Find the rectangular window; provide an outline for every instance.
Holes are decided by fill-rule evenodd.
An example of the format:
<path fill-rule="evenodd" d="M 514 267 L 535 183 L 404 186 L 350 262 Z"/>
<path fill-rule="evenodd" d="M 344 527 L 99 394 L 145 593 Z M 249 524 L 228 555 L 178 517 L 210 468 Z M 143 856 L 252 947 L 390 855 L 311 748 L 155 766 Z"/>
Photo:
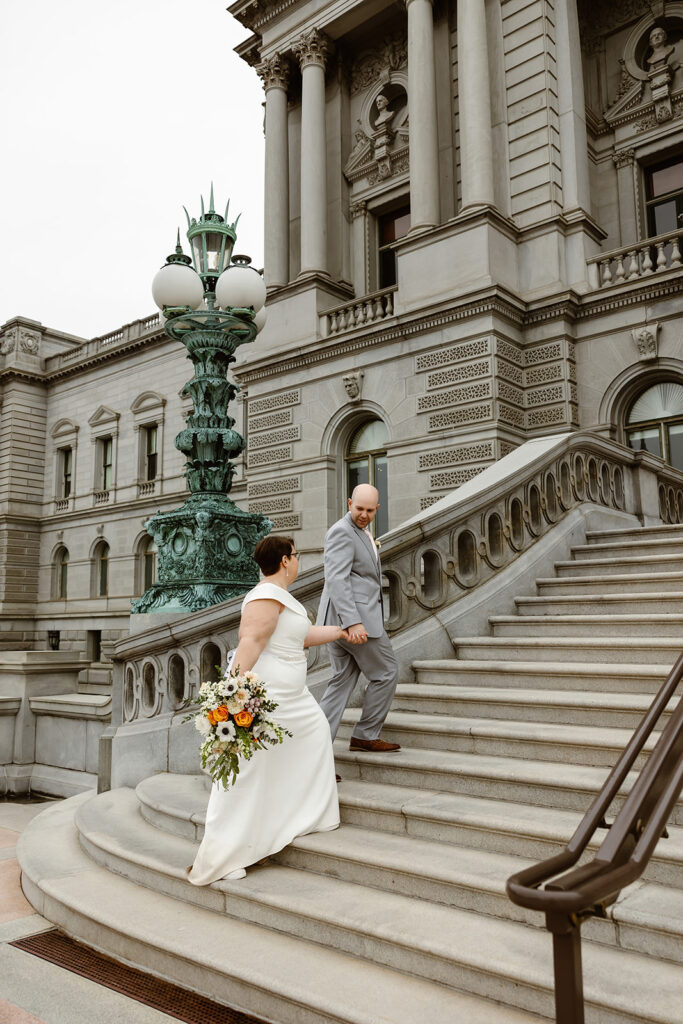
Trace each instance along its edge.
<path fill-rule="evenodd" d="M 683 227 L 683 157 L 678 156 L 648 168 L 646 174 L 647 209 L 648 213 L 648 229 L 650 237 L 677 231 Z"/>
<path fill-rule="evenodd" d="M 93 662 L 100 662 L 101 658 L 101 643 L 102 635 L 101 630 L 90 630 L 87 635 L 87 652 L 89 660 Z"/>
<path fill-rule="evenodd" d="M 100 439 L 101 470 L 100 474 L 101 482 L 101 489 L 107 491 L 111 488 L 112 484 L 113 450 L 113 440 L 110 436 Z"/>
<path fill-rule="evenodd" d="M 145 428 L 145 464 L 146 480 L 149 481 L 156 479 L 158 471 L 158 426 L 155 424 Z"/>
<path fill-rule="evenodd" d="M 407 234 L 410 228 L 410 206 L 406 206 L 378 217 L 379 250 L 378 255 L 378 289 L 388 288 L 397 285 L 397 274 L 396 255 L 390 245 Z"/>
<path fill-rule="evenodd" d="M 73 449 L 70 447 L 60 449 L 61 475 L 61 498 L 68 498 L 72 490 L 72 477 Z"/>

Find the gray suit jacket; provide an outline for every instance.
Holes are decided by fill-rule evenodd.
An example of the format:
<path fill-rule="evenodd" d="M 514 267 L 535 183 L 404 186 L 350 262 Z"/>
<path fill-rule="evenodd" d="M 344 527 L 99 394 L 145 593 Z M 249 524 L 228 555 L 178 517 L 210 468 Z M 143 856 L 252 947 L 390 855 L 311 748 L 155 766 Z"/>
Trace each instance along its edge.
<path fill-rule="evenodd" d="M 317 625 L 341 625 L 344 629 L 359 622 L 364 625 L 370 638 L 380 637 L 384 633 L 380 562 L 373 552 L 372 543 L 363 530 L 355 526 L 349 512 L 344 517 L 332 526 L 326 534 L 324 546 L 324 568 L 325 582 L 318 613 Z"/>

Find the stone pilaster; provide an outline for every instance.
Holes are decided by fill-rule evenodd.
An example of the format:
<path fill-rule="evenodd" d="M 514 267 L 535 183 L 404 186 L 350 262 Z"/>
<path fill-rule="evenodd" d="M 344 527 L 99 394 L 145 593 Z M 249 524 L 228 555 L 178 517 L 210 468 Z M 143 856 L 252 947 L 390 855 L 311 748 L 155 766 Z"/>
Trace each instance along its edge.
<path fill-rule="evenodd" d="M 325 35 L 316 29 L 311 29 L 302 35 L 292 48 L 300 63 L 302 75 L 301 177 L 301 273 L 327 273 L 327 198 L 326 175 L 326 114 L 325 73 L 327 58 L 332 45 Z"/>
<path fill-rule="evenodd" d="M 257 70 L 264 86 L 266 97 L 265 195 L 264 224 L 265 280 L 269 287 L 285 286 L 289 280 L 289 158 L 288 103 L 289 68 L 287 60 L 276 54 L 262 61 Z"/>
<path fill-rule="evenodd" d="M 487 39 L 485 0 L 458 0 L 457 9 L 459 116 L 462 208 L 484 205 L 494 205 L 493 142 L 492 134 L 489 71 L 489 53 Z"/>
<path fill-rule="evenodd" d="M 434 45 L 433 0 L 406 0 L 408 23 L 408 47 L 410 170 L 411 230 L 419 230 L 437 225 L 440 221 L 438 136 Z"/>
<path fill-rule="evenodd" d="M 585 103 L 582 64 L 582 57 L 576 0 L 556 0 L 555 15 L 558 103 L 562 168 L 562 194 L 564 211 L 579 209 L 590 211 L 590 198 L 587 133 L 585 119 Z"/>
<path fill-rule="evenodd" d="M 352 249 L 353 283 L 356 296 L 364 295 L 368 291 L 367 215 L 367 201 L 361 200 L 353 204 L 350 209 L 352 221 Z"/>

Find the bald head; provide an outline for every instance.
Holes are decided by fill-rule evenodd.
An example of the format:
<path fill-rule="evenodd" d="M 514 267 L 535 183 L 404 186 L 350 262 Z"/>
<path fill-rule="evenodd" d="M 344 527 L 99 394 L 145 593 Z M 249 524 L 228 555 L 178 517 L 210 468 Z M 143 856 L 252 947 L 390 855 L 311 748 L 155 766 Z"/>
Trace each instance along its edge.
<path fill-rule="evenodd" d="M 363 530 L 374 520 L 379 504 L 379 493 L 374 486 L 367 484 L 362 484 L 355 487 L 351 497 L 348 501 L 349 510 L 354 524 Z"/>

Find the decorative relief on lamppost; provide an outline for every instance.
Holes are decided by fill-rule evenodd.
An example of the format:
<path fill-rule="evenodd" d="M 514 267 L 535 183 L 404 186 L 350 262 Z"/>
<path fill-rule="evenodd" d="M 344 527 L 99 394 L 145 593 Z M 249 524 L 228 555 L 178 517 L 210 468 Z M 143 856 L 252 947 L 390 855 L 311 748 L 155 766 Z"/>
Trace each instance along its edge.
<path fill-rule="evenodd" d="M 650 323 L 635 329 L 631 332 L 633 340 L 638 350 L 638 356 L 641 361 L 645 361 L 656 359 L 658 355 L 658 334 L 660 325 L 658 323 Z"/>
<path fill-rule="evenodd" d="M 342 379 L 345 391 L 352 402 L 356 402 L 360 401 L 362 392 L 362 384 L 364 375 L 363 371 L 353 371 L 343 375 Z"/>

